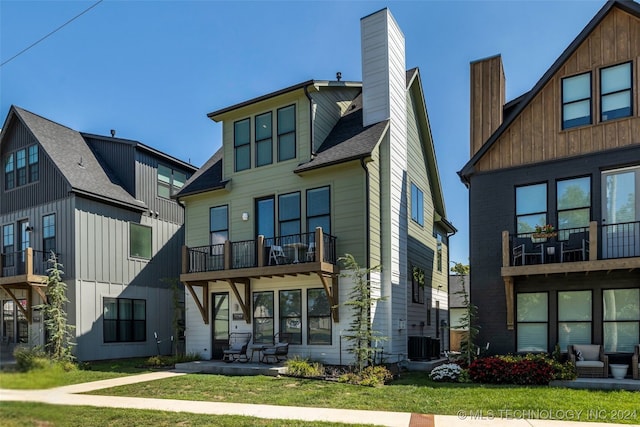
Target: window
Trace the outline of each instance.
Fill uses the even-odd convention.
[[[261,166],[271,164],[273,160],[272,127],[272,113],[269,112],[255,117],[256,159],[256,166]]]
[[[157,191],[159,197],[169,198],[183,187],[186,181],[186,174],[163,165],[159,164],[157,169],[158,179]]]
[[[415,222],[422,226],[424,225],[424,209],[423,192],[413,183],[411,183],[411,219]]]
[[[256,220],[256,225],[257,235],[262,235],[266,238],[271,238],[275,237],[275,200],[273,196],[268,197],[256,200],[256,211],[257,215]]]
[[[14,156],[13,152],[6,157],[5,162],[5,190],[13,189],[15,186],[15,175],[14,171],[15,169]]]
[[[600,87],[601,121],[611,120],[623,117],[629,117],[632,113],[632,79],[631,62],[600,69]]]
[[[146,341],[146,301],[141,299],[109,298],[104,298],[103,325],[103,338],[105,343],[114,342],[139,342]]]
[[[268,344],[273,343],[274,331],[274,296],[273,292],[255,292],[253,295],[254,313],[253,332],[253,342],[256,343]]]
[[[538,293],[517,293],[517,352],[546,352],[548,348],[548,295],[545,291]]]
[[[228,222],[228,205],[213,207],[210,210],[210,244],[213,245],[223,244],[229,239]]]
[[[301,223],[300,218],[301,214],[300,205],[300,193],[296,192],[279,196],[279,207],[278,211],[279,221],[279,235],[282,236],[300,234],[301,230]]]
[[[436,251],[436,262],[437,270],[438,272],[442,272],[443,268],[443,236],[438,231],[436,237],[437,241],[436,246],[437,246]]]
[[[289,334],[289,343],[294,344],[302,344],[302,321],[301,294],[301,290],[288,290],[279,292],[279,300],[280,334]]]
[[[45,259],[49,259],[51,252],[56,252],[56,235],[55,214],[51,214],[49,215],[43,216],[42,221],[43,238],[43,242],[42,246],[44,254]]]
[[[14,266],[14,226],[13,224],[3,225],[2,242],[2,252],[5,256],[3,260],[3,266],[10,267]]]
[[[21,149],[16,152],[16,166],[17,182],[17,186],[24,186],[27,182],[27,178],[26,155],[26,149]]]
[[[134,223],[130,223],[130,256],[136,258],[151,259],[152,249],[152,229],[149,227]]]
[[[409,274],[411,278],[412,290],[412,302],[422,304],[424,304],[424,283],[425,279],[424,270],[416,266],[412,266],[410,270]]]
[[[234,143],[235,165],[235,170],[236,172],[248,169],[251,167],[250,145],[250,119],[248,118],[234,123]]]
[[[320,288],[316,289],[307,289],[307,306],[308,328],[307,343],[310,345],[319,345],[324,344],[331,345],[332,341],[331,337],[332,333],[331,314],[331,307],[328,298],[324,289]]]
[[[278,152],[278,161],[282,161],[295,158],[296,156],[296,128],[295,105],[285,107],[277,110]]]
[[[517,187],[516,190],[516,230],[517,234],[530,233],[534,231],[536,225],[543,225],[547,224],[547,185],[543,183],[539,184]]]
[[[631,289],[612,289],[603,291],[604,348],[606,352],[621,352],[632,353],[634,346],[640,341],[640,289],[635,288]]]
[[[557,200],[558,230],[563,230],[577,228],[588,227],[590,219],[591,197],[590,191],[591,187],[590,182],[590,177],[584,177],[580,178],[557,181]],[[560,231],[559,240],[565,240],[568,238],[569,233]]]
[[[323,187],[315,189],[307,190],[306,198],[307,200],[307,232],[314,232],[317,227],[322,227],[323,233],[330,234],[330,210],[330,187]]]
[[[562,129],[567,129],[592,123],[591,116],[591,73],[585,73],[579,75],[562,79],[562,97],[563,101],[562,118]]]
[[[29,178],[29,183],[38,181],[39,177],[38,151],[38,145],[33,145],[28,148],[28,156]]]
[[[558,342],[561,349],[566,349],[569,344],[588,344],[592,343],[592,292],[588,290],[586,291],[568,291],[558,292]]]

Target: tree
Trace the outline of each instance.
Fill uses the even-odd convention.
[[[76,345],[73,342],[73,331],[75,327],[67,323],[67,314],[65,310],[65,304],[69,301],[66,295],[67,285],[61,278],[64,273],[62,270],[62,265],[58,263],[56,255],[52,252],[48,261],[51,266],[47,271],[48,275],[46,282],[47,287],[46,291],[47,301],[37,307],[43,311],[44,322],[47,333],[47,337],[45,348],[53,360],[62,362],[69,361],[73,361],[74,357],[71,351],[71,346]]]
[[[464,314],[459,318],[459,328],[466,331],[461,341],[461,352],[463,357],[467,364],[470,364],[477,354],[478,348],[475,343],[479,330],[476,325],[477,311],[477,307],[471,303],[466,287],[465,279],[468,275],[470,270],[470,266],[455,262],[454,265],[450,270],[457,275],[462,285],[461,289],[454,293],[462,297],[465,310]]]
[[[358,373],[361,373],[365,367],[373,364],[376,348],[372,346],[372,342],[386,341],[386,337],[382,336],[377,332],[373,330],[371,319],[371,308],[376,302],[386,299],[383,297],[372,297],[370,285],[369,274],[373,271],[379,270],[379,266],[367,269],[361,269],[354,257],[350,254],[346,254],[338,260],[343,262],[345,269],[350,272],[342,276],[351,277],[353,282],[353,288],[349,295],[349,300],[345,301],[343,305],[350,307],[353,313],[353,318],[344,336],[347,341],[351,343],[348,351],[353,354],[355,361],[355,367]]]

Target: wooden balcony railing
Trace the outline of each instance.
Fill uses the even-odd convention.
[[[50,267],[49,262],[50,254],[42,251],[27,248],[21,251],[0,254],[0,277],[5,278],[20,276],[46,276],[48,268]]]

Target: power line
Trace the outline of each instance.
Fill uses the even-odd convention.
[[[8,63],[19,56],[25,52],[38,44],[55,33],[75,20],[95,7],[99,4],[105,0],[98,0],[98,1],[80,13],[64,23],[35,42],[25,48],[7,60],[1,63],[0,66],[1,67]]]

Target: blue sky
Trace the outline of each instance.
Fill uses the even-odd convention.
[[[0,68],[0,115],[3,122],[12,103],[79,131],[108,135],[113,128],[119,137],[137,140],[200,167],[221,145],[221,127],[206,117],[209,112],[311,79],[334,79],[337,71],[342,72],[343,80],[361,80],[359,18],[388,6],[406,37],[406,68],[420,68],[449,220],[460,230],[451,240],[451,260],[468,263],[468,193],[456,174],[469,158],[469,62],[501,53],[507,82],[507,101],[528,91],[603,5],[603,1],[259,1],[129,1],[105,0],[91,10]],[[0,0],[0,63],[8,59],[92,5],[97,1],[56,1]]]

